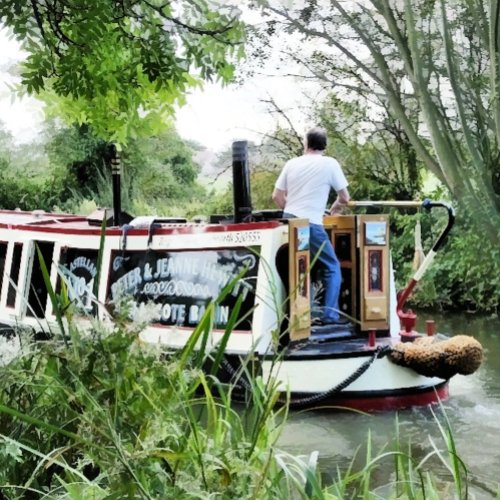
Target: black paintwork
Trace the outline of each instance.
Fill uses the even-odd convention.
[[[369,347],[367,338],[355,335],[346,330],[336,332],[335,336],[326,337],[326,335],[311,335],[310,339],[290,344],[281,354],[281,359],[292,361],[322,359],[334,359],[372,356],[377,347],[388,347],[392,345],[392,339],[388,337],[377,339],[375,347]],[[275,356],[275,353],[269,353],[263,358],[272,360]]]

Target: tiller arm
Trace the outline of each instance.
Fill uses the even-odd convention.
[[[454,209],[448,204],[443,202],[435,202],[427,199],[420,203],[422,207],[428,210],[437,207],[441,207],[446,209],[448,213],[448,220],[447,224],[428,253],[420,266],[416,271],[405,288],[398,294],[397,310],[399,317],[405,303],[411,294],[416,285],[428,269],[432,263],[438,250],[443,246],[444,242],[454,223],[455,219]]]

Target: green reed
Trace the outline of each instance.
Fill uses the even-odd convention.
[[[441,500],[445,498],[468,499],[470,495],[468,484],[468,469],[458,455],[450,425],[443,407],[439,406],[440,412],[431,411],[441,435],[442,442],[438,444],[432,437],[428,437],[430,450],[423,458],[417,457],[410,442],[404,444],[400,432],[400,424],[396,414],[393,440],[374,453],[371,434],[368,434],[364,464],[355,471],[354,463],[359,450],[355,451],[353,458],[344,471],[337,469],[337,479],[322,491],[326,496],[317,496],[317,498],[329,498],[342,499],[346,498],[375,499]],[[447,478],[441,472],[438,478],[435,471],[438,464],[450,473]],[[385,471],[386,479],[381,479],[379,470]]]

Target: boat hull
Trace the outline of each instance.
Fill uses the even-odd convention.
[[[399,321],[387,312],[394,306],[395,286],[390,276],[389,250],[379,242],[368,247],[366,233],[360,241],[365,250],[357,250],[357,228],[388,227],[387,221],[363,218],[357,222],[352,216],[328,221],[333,240],[338,236],[345,274],[342,311],[355,320],[350,327],[312,326],[311,283],[304,275],[308,253],[298,235],[303,235],[298,220],[289,228],[290,221],[271,220],[243,223],[206,224],[134,221],[125,227],[106,227],[105,234],[86,217],[0,211],[0,261],[5,276],[0,289],[0,322],[10,331],[20,326],[38,331],[55,331],[58,327],[58,313],[50,299],[45,282],[48,272],[54,293],[67,293],[75,320],[83,330],[91,326],[91,318],[96,317],[107,323],[116,315],[127,313],[130,320],[145,325],[139,337],[143,342],[164,347],[168,351],[184,349],[194,332],[208,330],[204,349],[217,349],[223,341],[225,356],[232,368],[225,377],[232,381],[242,361],[255,358],[258,372],[267,380],[275,380],[284,401],[291,394],[291,407],[337,406],[364,410],[388,410],[432,403],[448,397],[447,381],[436,377],[426,377],[409,368],[392,363],[387,354],[399,340]],[[369,254],[385,259],[372,283],[367,265]],[[41,259],[48,269],[42,273]]]
[[[253,390],[238,369],[243,365],[249,370],[262,376],[265,381],[271,381],[281,394],[280,401],[289,403],[292,409],[319,408],[353,409],[363,411],[385,411],[398,410],[414,406],[424,406],[446,400],[449,396],[448,381],[440,378],[423,376],[408,368],[394,364],[388,354],[393,343],[391,339],[381,339],[373,346],[368,346],[366,339],[354,337],[350,339],[343,339],[319,343],[312,341],[304,342],[294,348],[251,358],[234,355],[225,357],[228,362],[222,365],[227,380],[238,381],[237,385],[244,391]]]
[[[311,394],[307,394],[295,393],[290,395],[290,403],[292,407],[296,409],[303,408],[324,408],[340,410],[353,410],[367,412],[397,411],[413,407],[426,406],[438,403],[449,398],[449,381],[441,381],[439,384],[393,390],[365,391],[346,391],[323,398],[316,402],[310,401]]]

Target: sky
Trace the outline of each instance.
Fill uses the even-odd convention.
[[[43,119],[42,105],[34,99],[28,98],[19,99],[13,97],[13,93],[9,86],[14,84],[15,80],[9,71],[17,62],[23,58],[23,54],[20,50],[17,42],[9,39],[5,30],[0,28],[0,70],[1,74],[0,85],[0,119],[13,134],[17,142],[25,142],[35,139],[40,130],[40,124]]]
[[[260,143],[265,133],[271,130],[276,120],[260,100],[268,98],[266,94],[272,84],[263,78],[246,83],[242,86],[234,85],[223,87],[219,84],[207,84],[203,90],[197,91],[188,96],[187,105],[177,111],[176,127],[182,137],[192,139],[202,143],[214,150],[221,150],[228,146],[234,140],[250,140]]]
[[[233,140],[249,140],[260,143],[265,133],[271,131],[277,122],[276,116],[271,113],[261,99],[267,99],[271,96],[293,119],[299,128],[305,128],[301,115],[297,98],[298,93],[296,85],[292,80],[274,75],[268,76],[258,75],[246,81],[241,85],[232,85],[223,87],[219,84],[206,84],[203,90],[196,90],[187,96],[187,104],[178,110],[176,117],[176,128],[183,138],[197,141],[215,152],[221,151],[230,146]],[[12,92],[7,85],[13,85],[14,79],[7,71],[24,57],[15,40],[9,40],[5,30],[0,28],[0,70],[2,77],[0,81],[0,119],[13,134],[17,142],[27,142],[35,139],[40,132],[40,126],[43,121],[43,107],[37,100],[28,97],[13,99]]]

